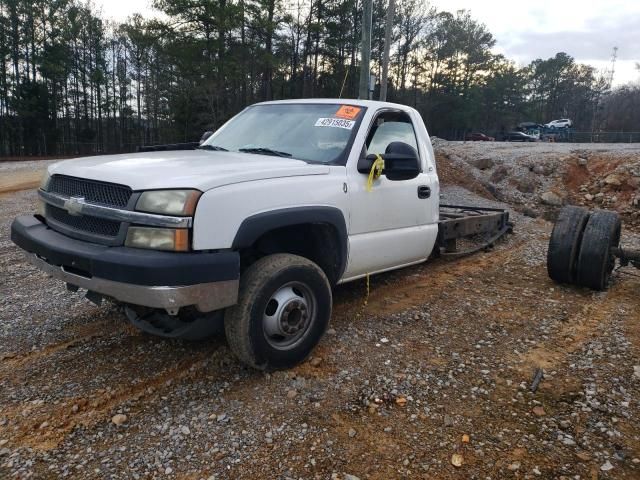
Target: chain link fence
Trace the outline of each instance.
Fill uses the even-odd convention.
[[[640,132],[569,132],[565,141],[579,143],[640,143]]]

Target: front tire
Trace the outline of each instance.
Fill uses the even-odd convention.
[[[324,272],[313,262],[303,257],[289,254],[274,254],[260,259],[246,269],[241,276],[238,303],[226,310],[224,319],[226,337],[232,351],[240,361],[254,368],[262,370],[277,370],[290,368],[302,362],[319,342],[328,326],[332,307],[332,296],[330,284]]]

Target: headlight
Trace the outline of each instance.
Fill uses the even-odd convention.
[[[44,173],[40,184],[40,189],[44,191],[47,191],[48,186],[50,179],[50,175],[47,168]]]
[[[181,215],[188,216],[193,215],[197,201],[202,192],[195,190],[158,190],[156,191],[147,191],[142,193],[136,204],[136,210],[145,212],[169,215]]]
[[[187,229],[180,229],[156,228],[131,226],[128,229],[125,245],[130,247],[151,249],[158,250],[185,251],[189,251],[189,234]]]

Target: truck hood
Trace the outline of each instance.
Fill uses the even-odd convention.
[[[232,152],[196,150],[182,150],[141,153],[97,156],[65,161],[51,165],[48,170],[50,174],[60,174],[126,185],[135,190],[174,188],[194,188],[203,191],[224,185],[271,178],[329,174],[330,169],[328,165],[309,164],[300,160],[272,156]]]

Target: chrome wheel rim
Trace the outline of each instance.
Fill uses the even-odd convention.
[[[271,347],[281,350],[286,350],[294,348],[306,337],[315,318],[317,301],[311,289],[305,284],[301,282],[291,282],[282,286],[271,295],[263,313],[263,327],[265,338]]]

